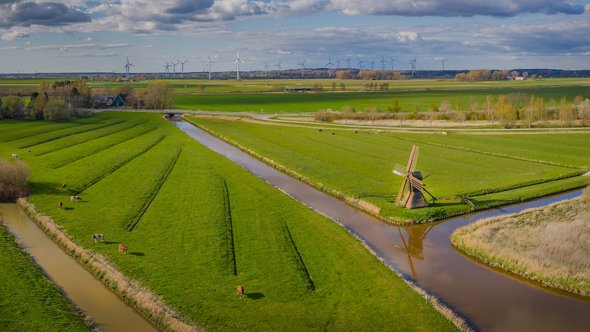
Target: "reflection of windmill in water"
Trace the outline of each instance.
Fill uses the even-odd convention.
[[[423,245],[423,241],[431,230],[436,226],[431,224],[429,225],[420,225],[404,227],[403,228],[407,234],[407,240],[401,231],[402,227],[397,227],[402,243],[403,247],[395,246],[399,251],[404,252],[407,256],[408,263],[413,279],[417,281],[417,276],[413,262],[411,258],[415,258],[420,260],[424,260]]]

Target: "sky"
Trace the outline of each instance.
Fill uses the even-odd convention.
[[[185,61],[184,72],[203,71],[210,56],[213,71],[234,70],[237,51],[241,57],[240,69],[255,70],[286,68],[339,66],[370,69],[409,70],[409,60],[416,58],[418,70],[441,69],[444,60],[445,69],[503,69],[528,68],[590,69],[590,0],[261,0],[106,0],[0,0],[0,73],[39,72],[122,72],[127,56],[133,65],[131,72],[163,72],[166,62]]]

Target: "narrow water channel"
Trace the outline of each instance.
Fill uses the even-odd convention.
[[[327,217],[338,221],[352,233],[358,236],[387,263],[460,312],[478,329],[485,331],[588,331],[590,324],[590,301],[547,290],[481,265],[461,255],[451,247],[450,235],[457,228],[483,218],[502,214],[518,212],[528,208],[541,206],[578,196],[579,191],[446,220],[441,223],[408,227],[392,226],[357,210],[334,198],[286,175],[261,162],[231,145],[186,122],[176,122],[176,126],[202,144],[233,161],[274,186]]]
[[[15,204],[0,204],[0,216],[9,229],[22,243],[25,249],[52,280],[65,292],[66,296],[87,314],[91,316],[99,329],[106,332],[141,331],[158,331],[152,325],[130,307],[123,302],[96,279],[74,259],[68,255],[58,246]]]

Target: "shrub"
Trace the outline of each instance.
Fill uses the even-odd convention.
[[[15,200],[17,198],[26,196],[28,192],[27,179],[29,172],[27,167],[21,160],[17,160],[13,163],[8,162],[6,159],[0,159],[0,201],[2,202]]]
[[[53,98],[55,99],[50,99],[47,103],[43,112],[45,119],[50,120],[48,121],[69,120],[71,117],[71,112],[63,99],[57,98]]]

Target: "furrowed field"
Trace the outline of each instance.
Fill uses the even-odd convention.
[[[121,114],[103,113],[90,118],[66,123],[0,122],[0,158],[16,152],[32,169],[30,200],[44,213],[51,216],[75,242],[107,257],[126,275],[139,281],[180,312],[181,316],[208,330],[453,330],[454,326],[367,251],[363,246],[338,225],[303,206],[231,162],[200,145],[156,114]],[[247,298],[239,299],[235,293],[236,284],[245,285]],[[106,242],[95,244],[91,238],[92,233],[105,233]],[[116,248],[121,241],[130,249],[127,255],[120,254]],[[80,194],[82,202],[69,202],[71,194]],[[57,208],[57,201],[65,201],[64,209]]]
[[[230,120],[187,117],[188,120],[226,139],[273,161],[305,177],[316,186],[328,191],[335,190],[337,196],[359,198],[380,207],[379,215],[397,222],[421,222],[468,211],[472,208],[461,200],[461,196],[468,196],[478,209],[519,201],[582,186],[588,183],[588,177],[578,176],[590,169],[590,132],[586,131],[576,134],[485,134],[468,134],[451,132],[446,136],[439,134],[410,134],[390,133],[373,130],[362,130],[322,129],[290,126],[282,124],[252,122],[246,119]],[[390,172],[396,162],[405,166],[413,143],[420,146],[420,155],[417,169],[422,171],[428,189],[439,199],[434,205],[422,209],[410,210],[395,206],[394,201],[403,179]]]
[[[74,307],[68,300],[64,298],[59,290],[43,273],[33,260],[16,245],[14,237],[0,224],[0,330],[5,331],[87,331],[88,329],[83,320],[75,311]]]

